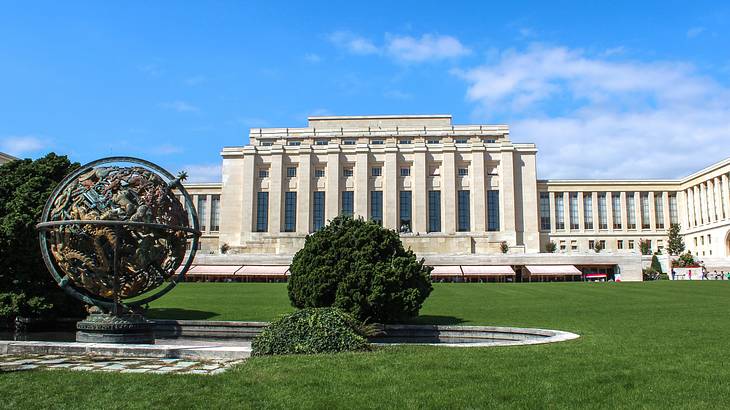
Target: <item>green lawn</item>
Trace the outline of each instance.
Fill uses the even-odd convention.
[[[730,282],[663,282],[645,283],[438,284],[424,307],[420,321],[442,323],[489,324],[554,328],[580,333],[578,340],[548,345],[487,348],[455,348],[412,346],[383,348],[371,353],[254,358],[219,376],[82,373],[64,371],[24,372],[0,375],[0,407],[120,408],[193,407],[204,408],[424,408],[544,407],[727,408],[730,396]],[[183,284],[153,306],[152,316],[159,317],[247,320],[268,320],[290,310],[284,284]]]

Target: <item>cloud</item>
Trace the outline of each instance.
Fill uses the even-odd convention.
[[[309,62],[310,63],[314,63],[314,64],[318,63],[322,60],[320,56],[318,54],[312,53],[306,53],[304,56],[305,61]]]
[[[703,27],[694,27],[689,29],[686,33],[687,38],[691,39],[697,37],[703,33],[706,29]]]
[[[156,146],[152,147],[147,151],[150,153],[162,155],[168,155],[175,154],[183,152],[181,145],[164,144]]]
[[[0,139],[0,151],[15,156],[20,156],[34,153],[46,148],[47,144],[40,138],[33,136],[9,136]]]
[[[420,62],[428,60],[439,60],[459,57],[470,54],[471,50],[464,46],[457,38],[446,35],[442,35],[425,34],[418,38],[407,36],[388,36],[386,44],[386,49],[388,54],[397,60],[404,62]]]
[[[522,51],[510,50],[499,53],[495,60],[480,66],[453,72],[468,83],[466,98],[477,105],[474,114],[481,122],[490,117],[508,117],[513,140],[538,143],[538,175],[543,178],[612,178],[681,177],[728,156],[730,152],[727,141],[730,136],[730,90],[712,79],[699,74],[692,65],[681,62],[653,61],[614,61],[588,55],[584,51],[562,47],[536,45]]]
[[[204,83],[209,79],[205,76],[201,75],[196,75],[185,78],[183,81],[186,85],[190,86],[194,86],[199,85]]]
[[[195,106],[184,101],[178,100],[162,103],[159,105],[163,108],[180,112],[198,112],[199,108]]]
[[[384,96],[387,98],[397,100],[409,100],[413,98],[412,94],[400,90],[394,89],[390,90],[388,90],[384,92]]]
[[[328,38],[332,43],[341,48],[343,48],[352,53],[361,55],[376,54],[380,51],[377,46],[368,39],[354,34],[348,31],[337,31],[330,34]]]
[[[187,182],[221,182],[222,168],[220,164],[191,164],[189,165],[183,166],[181,170],[187,172],[188,176]]]

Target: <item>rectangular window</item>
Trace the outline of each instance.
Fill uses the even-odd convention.
[[[577,251],[578,249],[577,241],[575,240],[571,240],[571,250],[573,251]]]
[[[650,229],[650,213],[649,196],[649,192],[641,192],[640,195],[641,214],[642,222],[642,229]]]
[[[458,171],[458,176],[468,176],[468,168],[459,168]]]
[[[342,209],[341,214],[347,216],[353,216],[354,212],[354,191],[343,191],[341,195],[342,195]]]
[[[566,244],[564,240],[561,240],[559,243],[560,250],[562,251],[566,251]]]
[[[426,143],[429,144],[439,144],[440,142],[440,140],[436,139],[428,139]]]
[[[550,213],[550,192],[540,192],[540,229],[548,232],[551,228]]]
[[[268,192],[257,192],[257,207],[256,230],[258,232],[268,232],[268,201],[269,199]]]
[[[613,229],[622,229],[622,225],[621,210],[622,210],[621,205],[620,192],[612,192],[612,199],[613,221]]]
[[[328,140],[316,140],[315,143],[315,145],[321,146],[324,145],[328,145]]]
[[[676,193],[672,193],[669,197],[669,201],[670,223],[672,224],[676,224],[678,223],[678,219],[677,198]]]
[[[412,226],[412,195],[411,191],[400,191],[400,232],[411,232]]]
[[[267,178],[269,177],[269,173],[268,169],[260,169],[258,172],[258,177],[261,178]]]
[[[297,173],[297,168],[295,167],[287,167],[287,177],[292,178],[292,177],[296,177]]]
[[[466,144],[468,143],[468,139],[466,138],[457,138],[459,139],[455,139],[455,143],[458,144]]]
[[[381,176],[382,174],[382,167],[372,167],[371,170],[371,176],[376,177]]]
[[[403,167],[401,168],[400,169],[400,175],[401,177],[405,177],[410,176],[410,167]]]
[[[301,141],[295,140],[291,140],[287,142],[288,147],[289,146],[301,146]]]
[[[440,168],[438,167],[431,167],[429,171],[429,176],[439,176],[440,174]]]
[[[634,248],[634,240],[629,240],[628,243],[628,249],[629,249],[633,250]]]
[[[354,173],[352,168],[345,168],[343,171],[343,176],[346,177],[352,177]]]
[[[317,168],[319,169],[315,169],[315,177],[325,177],[325,169],[321,168]]]
[[[621,250],[624,249],[624,244],[623,240],[617,240],[617,249]]]
[[[383,212],[383,191],[371,191],[371,204],[370,202],[371,212],[370,219],[375,222],[382,226]]]
[[[204,195],[199,195],[197,201],[197,205],[196,209],[200,226],[200,231],[206,231],[206,225],[205,221],[206,217],[205,218],[206,213],[207,197]]]
[[[499,190],[487,190],[487,207],[488,227],[488,231],[500,231],[500,215],[499,194]]]
[[[428,196],[428,232],[437,232],[441,231],[441,200],[440,191],[429,191]]]
[[[490,143],[494,143],[497,141],[494,139],[484,139],[483,142],[488,144]]]
[[[665,229],[664,222],[664,217],[663,198],[664,192],[658,192],[654,194],[655,206],[655,211],[656,229]]]
[[[636,220],[635,197],[635,193],[627,193],[627,202],[628,224],[628,229],[636,229]]]
[[[589,230],[593,230],[593,202],[592,193],[583,193],[584,211],[584,229]]]
[[[273,144],[273,142],[271,141],[260,141],[259,144],[261,146],[272,146]]]
[[[556,230],[565,230],[564,215],[564,196],[562,192],[557,192],[553,195],[555,195],[555,204],[556,210],[555,208]]]
[[[347,139],[349,140],[344,140],[342,141],[342,145],[356,145],[356,141],[355,140]]]
[[[411,144],[411,140],[409,139],[401,139],[400,141],[399,139],[399,144]]]
[[[371,143],[373,145],[382,145],[384,144],[384,140],[372,140]]]
[[[599,225],[599,229],[608,229],[607,214],[607,201],[605,192],[599,192],[598,195],[598,203]]]
[[[220,228],[220,195],[211,195],[211,218],[210,225],[211,231],[217,232]]]
[[[323,227],[325,222],[325,192],[321,191],[314,191],[313,194],[313,228],[316,232]]]
[[[297,192],[285,192],[285,203],[284,226],[284,232],[296,232],[296,223],[297,201]]]
[[[570,222],[570,229],[575,230],[579,229],[579,223],[578,200],[578,192],[570,192],[569,195]]]
[[[457,230],[461,232],[466,232],[470,230],[470,190],[459,190],[457,196],[457,209],[458,213],[457,220],[458,223]]]
[[[588,245],[589,250],[594,250],[595,246],[595,241],[593,240],[589,240]]]

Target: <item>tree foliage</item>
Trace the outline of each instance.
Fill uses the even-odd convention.
[[[685,249],[685,244],[683,239],[680,233],[680,224],[671,224],[669,230],[668,239],[667,250],[670,255],[680,255]]]
[[[660,261],[659,260],[656,254],[654,254],[652,258],[651,265],[651,269],[660,274],[664,273],[663,272]]]
[[[288,285],[288,294],[293,305],[298,308],[319,307],[338,307],[352,314],[358,319],[379,322],[390,322],[399,321],[417,315],[424,301],[432,291],[430,276],[431,269],[410,250],[405,250],[396,231],[385,229],[373,222],[339,216],[319,231],[307,237],[304,247],[294,257],[290,268],[291,274]]]
[[[554,241],[550,241],[546,244],[545,248],[547,253],[555,253],[557,249],[557,245]]]

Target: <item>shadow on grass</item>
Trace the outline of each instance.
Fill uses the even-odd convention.
[[[188,309],[172,308],[151,308],[145,312],[145,317],[152,319],[161,319],[184,320],[206,320],[218,315],[218,313],[206,311]]]
[[[422,324],[445,325],[455,325],[466,322],[462,319],[457,317],[452,316],[434,315],[421,315],[408,321],[409,324]]]

